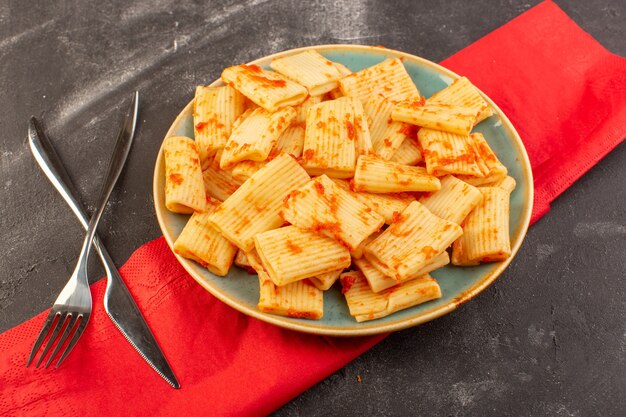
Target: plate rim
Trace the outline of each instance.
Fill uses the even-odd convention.
[[[178,261],[196,282],[221,301],[233,308],[249,316],[280,327],[302,332],[330,336],[341,336],[346,337],[375,335],[404,329],[428,322],[451,312],[483,291],[497,279],[511,263],[525,239],[530,222],[534,200],[534,187],[532,170],[526,149],[517,131],[506,115],[482,90],[478,89],[480,93],[492,107],[499,116],[503,126],[514,140],[520,151],[522,171],[528,183],[526,194],[523,198],[527,205],[522,209],[520,239],[511,247],[511,256],[506,260],[501,262],[477,283],[444,305],[426,311],[414,317],[404,318],[394,322],[381,323],[377,326],[374,321],[368,323],[367,327],[358,328],[362,323],[355,322],[353,327],[330,327],[319,325],[317,321],[297,322],[290,318],[271,314],[247,306],[212,285],[196,272],[191,266],[193,261],[182,257],[173,251],[174,240],[165,227],[164,213],[158,207],[159,198],[163,192],[158,185],[158,173],[163,160],[163,140],[173,135],[174,127],[179,125],[183,117],[187,115],[194,102],[193,98],[179,113],[168,129],[159,148],[153,174],[153,201],[159,227],[170,249]],[[404,52],[378,46],[343,44],[325,44],[294,48],[258,58],[247,64],[251,65],[308,50],[356,51],[360,52],[369,51],[381,52],[403,58],[428,67],[453,79],[461,78],[458,74],[436,63],[421,57]],[[217,86],[223,83],[218,78],[208,86]]]

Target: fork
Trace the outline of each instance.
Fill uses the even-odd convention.
[[[126,161],[132,142],[134,130],[136,123],[136,115],[133,111],[138,99],[137,91],[132,99],[122,128],[117,139],[113,153],[108,167],[105,181],[99,199],[96,210],[90,220],[76,267],[67,283],[54,303],[28,358],[26,366],[29,366],[47,337],[47,342],[34,367],[39,366],[53,346],[55,346],[45,365],[46,369],[50,365],[61,348],[65,347],[55,367],[58,368],[72,350],[84,332],[90,317],[92,308],[92,302],[88,279],[88,260],[96,230],[112,191]]]

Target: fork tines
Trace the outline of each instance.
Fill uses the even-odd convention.
[[[45,364],[45,368],[48,368],[62,347],[66,346],[55,367],[58,368],[73,348],[82,333],[87,322],[86,318],[83,313],[79,313],[66,311],[55,311],[54,307],[50,312],[40,333],[33,347],[27,362],[27,366],[29,366],[37,354],[41,346],[47,338],[47,342],[35,365],[36,368],[41,364],[50,350],[54,346],[53,350]],[[66,341],[70,338],[69,342]]]

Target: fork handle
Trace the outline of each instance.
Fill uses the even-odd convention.
[[[78,192],[73,183],[66,169],[54,147],[38,121],[35,117],[31,117],[29,124],[28,142],[31,149],[32,154],[46,176],[66,202],[80,222],[84,229],[87,230],[89,222],[89,218],[82,204],[78,199]],[[94,245],[101,259],[107,275],[109,279],[117,277],[116,268],[113,261],[101,242],[97,234],[93,240]]]

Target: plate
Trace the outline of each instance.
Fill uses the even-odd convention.
[[[227,277],[218,277],[194,262],[176,255],[179,262],[199,284],[220,300],[243,313],[272,324],[297,331],[334,336],[362,336],[400,330],[432,320],[452,311],[481,292],[503,272],[517,253],[524,238],[529,224],[533,199],[533,187],[532,174],[528,157],[520,137],[504,113],[487,97],[483,95],[495,111],[494,115],[477,125],[475,131],[482,132],[492,148],[517,182],[517,186],[511,196],[510,229],[512,256],[504,262],[484,264],[476,267],[462,267],[446,266],[430,274],[437,279],[442,291],[442,298],[401,311],[384,318],[358,324],[351,315],[338,284],[324,293],[324,316],[320,321],[285,317],[264,313],[257,309],[259,286],[257,277],[233,266]],[[258,59],[250,63],[268,68],[272,59],[311,49],[315,49],[330,60],[342,63],[355,72],[391,57],[401,57],[408,72],[422,94],[427,97],[449,85],[458,75],[439,65],[425,59],[401,52],[379,47],[351,45],[324,45],[293,49]],[[161,146],[156,162],[153,181],[153,189],[156,215],[163,234],[171,249],[175,240],[182,230],[189,216],[172,213],[165,208],[164,194],[165,172],[163,150]],[[192,110],[193,99],[180,113],[169,129],[165,137],[180,135],[194,138]],[[217,86],[223,84],[219,80],[210,85]]]

